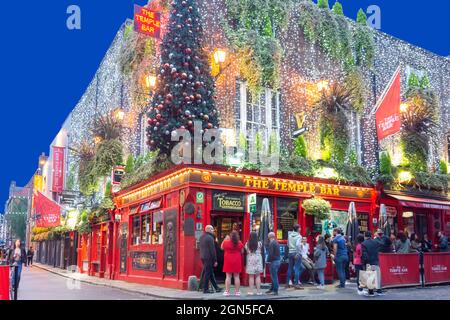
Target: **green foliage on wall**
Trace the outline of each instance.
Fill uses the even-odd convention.
[[[363,23],[356,23],[351,29],[351,25],[343,15],[342,5],[337,1],[333,7],[333,11],[329,10],[328,4],[323,4],[319,3],[317,7],[312,1],[304,1],[300,3],[299,18],[299,24],[307,40],[313,44],[317,43],[324,52],[333,59],[342,63],[346,69],[350,69],[357,63],[358,66],[371,67],[373,63],[374,51],[375,50],[372,30]],[[357,17],[361,22],[363,18],[368,19],[362,10],[362,16]]]
[[[159,155],[159,151],[150,151],[145,157],[141,157],[141,159],[135,161],[135,167],[133,171],[124,175],[121,182],[121,188],[125,189],[148,179],[153,175],[163,171],[169,168],[173,165],[169,158],[164,155]]]
[[[76,170],[76,166],[74,163],[70,165],[70,167],[69,172],[66,183],[66,189],[70,191],[73,191],[75,187],[75,180]]]
[[[129,173],[133,171],[134,171],[134,164],[135,166],[134,158],[132,154],[130,154],[127,158],[125,170],[125,173]]]
[[[338,15],[344,16],[343,8],[341,3],[338,1],[336,1],[335,4],[334,4],[332,9],[335,14]]]
[[[103,141],[98,147],[94,159],[93,172],[97,178],[110,175],[112,169],[115,165],[119,165],[123,163],[123,147],[121,142],[116,139]]]
[[[448,193],[448,175],[444,174],[437,174],[425,172],[417,172],[414,174],[416,187],[423,188],[430,190],[434,190],[443,192]]]
[[[279,74],[281,65],[282,51],[279,41],[276,36],[278,31],[282,29],[287,23],[289,10],[293,0],[275,0],[271,1],[261,0],[255,0],[251,1],[243,0],[226,0],[227,10],[228,14],[225,29],[227,36],[239,57],[240,65],[240,72],[242,77],[249,82],[249,89],[256,95],[263,86],[275,88],[276,90],[279,86]]]
[[[447,175],[448,173],[448,165],[446,161],[444,160],[440,160],[439,165],[439,173],[443,175]]]
[[[77,225],[77,231],[81,234],[87,234],[91,232],[92,230],[91,225],[89,221],[89,213],[85,210],[81,213],[79,222]]]
[[[408,79],[408,87],[411,88],[419,88],[420,86],[420,80],[418,76],[413,72],[412,71]]]
[[[329,9],[330,7],[329,8],[329,4],[328,0],[318,0],[317,6],[322,9]]]
[[[294,144],[294,154],[297,156],[306,158],[307,156],[307,148],[306,141],[303,135],[301,135],[295,139]]]
[[[86,196],[90,196],[94,194],[98,189],[98,179],[96,175],[93,170],[95,164],[93,160],[87,161],[89,162],[79,164],[78,179],[78,183],[80,192]]]
[[[412,76],[409,80],[410,86],[407,93],[405,102],[408,106],[407,110],[402,113],[402,122],[401,145],[408,163],[413,173],[418,172],[426,172],[430,149],[430,144],[435,140],[439,126],[439,102],[434,92],[430,90],[417,87],[420,82],[416,81],[417,77]]]
[[[361,8],[360,8],[357,14],[357,20],[356,20],[358,24],[362,25],[366,25],[367,23],[367,16],[363,9]]]
[[[390,184],[394,181],[395,177],[394,176],[392,163],[390,155],[388,152],[382,152],[380,156],[380,173],[377,179],[377,180],[382,182],[385,184]]]

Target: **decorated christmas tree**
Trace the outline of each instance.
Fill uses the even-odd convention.
[[[194,127],[194,121],[202,121],[202,133],[210,129],[218,127],[218,113],[215,107],[214,96],[214,80],[209,71],[211,71],[207,54],[203,50],[201,42],[202,36],[202,27],[196,1],[192,0],[173,0],[167,35],[163,39],[161,50],[161,66],[159,70],[157,89],[148,115],[148,124],[147,133],[149,146],[153,150],[159,149],[161,153],[169,155],[173,146],[177,143],[170,141],[175,129],[189,129],[193,139]]]

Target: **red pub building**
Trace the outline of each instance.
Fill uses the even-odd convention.
[[[316,221],[313,216],[306,215],[301,205],[303,200],[318,196],[330,201],[338,226],[341,216],[343,221],[347,221],[347,211],[351,202],[354,202],[363,228],[373,229],[373,214],[375,210],[375,189],[371,187],[339,185],[327,180],[315,179],[305,179],[290,175],[279,174],[272,176],[262,176],[258,173],[250,171],[232,172],[223,167],[187,166],[177,166],[127,190],[122,190],[115,195],[117,210],[115,218],[113,263],[114,265],[113,278],[133,282],[182,289],[187,289],[189,276],[200,276],[202,267],[198,246],[198,241],[206,225],[211,224],[216,228],[216,238],[219,245],[232,230],[239,230],[243,243],[247,241],[251,230],[258,230],[261,219],[261,208],[263,199],[268,198],[273,219],[273,229],[280,243],[286,243],[288,233],[296,222],[300,224],[311,245],[315,236],[322,232],[322,222]],[[257,214],[250,214],[247,205],[250,194],[257,194]],[[219,281],[223,278],[220,264],[216,275]]]

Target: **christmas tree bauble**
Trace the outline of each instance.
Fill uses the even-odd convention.
[[[190,48],[186,48],[185,53],[189,55],[192,54],[192,49]]]

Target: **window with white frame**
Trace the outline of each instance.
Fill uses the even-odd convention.
[[[279,141],[280,115],[280,94],[268,88],[264,88],[256,97],[249,90],[245,82],[237,81],[236,86],[235,116],[236,122],[235,127],[237,134],[244,132],[249,146],[254,142],[258,133],[261,138],[262,146],[268,148],[270,137],[274,132]]]
[[[143,155],[147,154],[149,150],[147,143],[147,130],[146,132],[147,126],[147,116],[144,112],[141,116],[140,123],[140,153]]]

